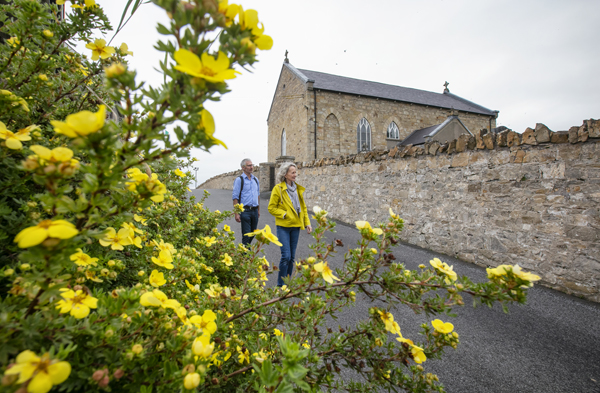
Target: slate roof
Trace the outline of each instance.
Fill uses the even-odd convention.
[[[458,120],[463,127],[470,133],[472,134],[460,119],[458,116],[449,116],[443,123],[431,126],[414,131],[406,137],[403,141],[399,142],[399,145],[405,146],[410,145],[418,145],[426,143],[425,137],[429,136],[433,136],[439,132],[449,123],[454,119]]]
[[[491,116],[497,116],[497,111],[491,110],[449,92],[443,94],[410,88],[363,80],[296,68],[288,63],[284,63],[284,67],[288,68],[304,82],[314,82],[313,88],[315,89],[392,100],[457,110]]]

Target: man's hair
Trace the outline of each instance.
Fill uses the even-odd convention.
[[[241,162],[241,164],[240,164],[242,168],[245,166],[246,166],[247,161],[251,161],[251,159],[249,158],[244,158]]]
[[[277,174],[277,178],[279,182],[283,182],[285,181],[285,177],[290,167],[294,166],[297,170],[297,167],[295,163],[291,162],[284,162],[280,168]]]

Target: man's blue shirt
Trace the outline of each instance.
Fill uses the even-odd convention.
[[[242,174],[244,185],[242,191],[241,200],[238,201],[245,206],[251,207],[259,205],[259,185],[258,180],[252,173],[250,179],[244,174]],[[232,199],[238,199],[240,195],[241,180],[239,176],[234,180],[234,183],[232,195]]]

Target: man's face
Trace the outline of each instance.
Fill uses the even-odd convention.
[[[246,161],[244,168],[243,166],[243,171],[246,175],[250,175],[253,171],[253,163],[250,161]]]

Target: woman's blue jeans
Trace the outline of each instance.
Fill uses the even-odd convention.
[[[283,245],[280,247],[281,253],[281,260],[280,258],[277,286],[283,286],[284,284],[283,278],[291,276],[293,269],[296,249],[298,242],[300,230],[300,227],[287,227],[277,226],[277,235],[279,242]]]

